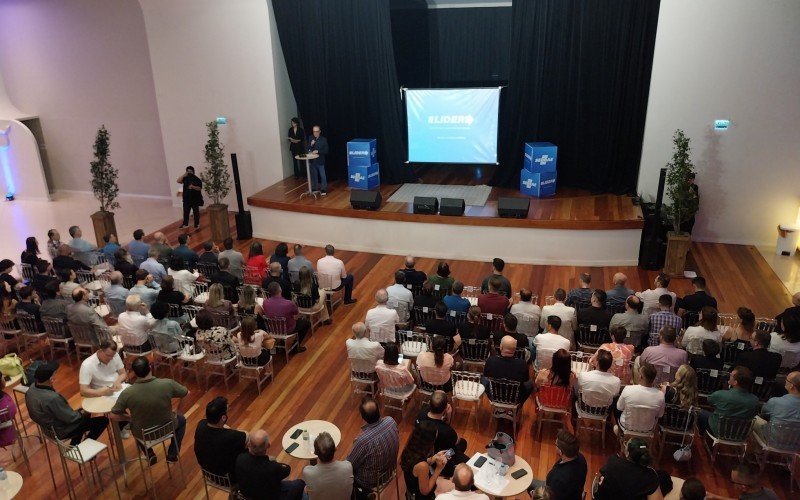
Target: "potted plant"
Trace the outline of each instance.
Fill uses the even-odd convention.
[[[228,205],[223,203],[231,188],[230,174],[224,161],[224,148],[219,139],[219,132],[217,123],[213,121],[206,124],[208,131],[208,140],[205,146],[205,155],[206,167],[200,175],[203,184],[203,188],[207,195],[211,198],[212,202],[208,207],[212,237],[212,241],[222,241],[230,236]]]
[[[92,194],[100,203],[100,209],[91,215],[98,248],[104,246],[103,236],[107,234],[117,235],[113,210],[120,206],[116,200],[119,190],[117,183],[118,170],[109,163],[110,149],[110,138],[107,130],[103,124],[98,131],[94,145],[94,159],[90,164]]]
[[[682,276],[691,239],[690,234],[681,230],[681,226],[695,215],[699,206],[699,201],[689,182],[690,174],[694,173],[694,166],[690,157],[690,139],[678,128],[673,136],[674,150],[672,161],[666,165],[667,170],[665,182],[667,200],[664,205],[664,217],[673,229],[667,233],[668,243],[664,272],[669,275],[676,276]]]

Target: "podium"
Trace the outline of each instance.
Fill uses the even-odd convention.
[[[557,162],[557,146],[548,142],[525,143],[523,167],[520,172],[520,192],[528,196],[541,197],[553,196],[555,194],[557,174],[556,168]]]
[[[356,189],[369,190],[378,188],[380,184],[379,165],[377,161],[377,139],[356,138],[351,140],[347,144],[348,184],[351,189]]]

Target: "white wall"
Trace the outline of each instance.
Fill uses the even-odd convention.
[[[89,165],[96,131],[104,123],[111,134],[111,161],[119,170],[120,192],[163,196],[169,194],[163,146],[141,9],[135,0],[2,0],[0,4],[0,70],[11,102],[26,112],[40,117],[53,180],[57,189],[90,191]]]
[[[657,189],[658,172],[672,157],[671,137],[675,129],[682,128],[690,138],[701,197],[701,208],[693,234],[695,239],[705,241],[775,245],[777,224],[795,221],[800,203],[800,3],[796,0],[662,0],[657,35],[639,182],[639,191],[654,195]],[[713,121],[718,118],[731,119],[732,127],[723,133],[713,131]]]
[[[139,0],[144,14],[167,162],[168,175],[172,183],[190,163],[198,170],[204,168],[203,149],[207,137],[205,123],[220,115],[228,118],[228,125],[221,127],[221,139],[226,147],[226,154],[237,153],[244,197],[279,181],[291,168],[284,137],[296,107],[276,33],[274,20],[268,0]],[[227,203],[234,205],[236,200],[232,191]]]

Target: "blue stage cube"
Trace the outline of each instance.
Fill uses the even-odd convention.
[[[370,190],[378,188],[380,184],[379,169],[379,163],[374,163],[367,166],[348,166],[348,185],[353,189]]]
[[[376,139],[357,139],[350,140],[347,144],[347,163],[349,167],[368,167],[378,162],[377,155],[377,143]]]
[[[555,195],[557,172],[532,172],[526,169],[521,169],[520,180],[520,189],[521,193],[529,196],[540,197],[545,197]]]
[[[532,143],[525,143],[525,151],[524,168],[532,172],[555,172],[557,161],[557,146],[548,142],[534,142]]]

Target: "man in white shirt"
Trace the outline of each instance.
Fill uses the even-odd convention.
[[[346,341],[346,346],[349,359],[369,360],[374,367],[378,360],[382,359],[384,355],[384,348],[379,343],[370,340],[366,325],[359,321],[352,326],[354,337]]]
[[[388,292],[384,289],[380,289],[375,293],[376,306],[368,311],[366,315],[365,323],[370,333],[370,339],[379,342],[391,342],[395,341],[396,324],[400,322],[399,314],[394,309],[390,309],[387,305],[388,299]]]
[[[529,337],[533,336],[538,332],[541,315],[541,308],[536,304],[532,303],[533,294],[530,289],[524,288],[519,291],[520,301],[512,305],[509,312],[518,319],[517,331]]]
[[[659,299],[661,295],[668,294],[672,296],[672,304],[675,304],[677,297],[675,293],[668,290],[670,279],[666,274],[661,273],[654,279],[654,289],[649,289],[635,294],[644,302],[643,313],[647,316],[659,310]]]
[[[467,464],[463,464],[456,465],[452,479],[454,485],[454,489],[448,492],[437,495],[435,500],[454,500],[458,499],[477,500],[490,500],[486,494],[476,491],[471,491],[474,484],[474,476],[471,468]]]
[[[245,260],[242,254],[234,249],[234,246],[232,238],[226,238],[223,242],[224,250],[219,253],[219,258],[227,258],[229,262],[229,272],[237,277],[241,280],[243,277],[243,269],[245,265]]]
[[[79,371],[79,389],[82,397],[94,397],[109,396],[123,388],[123,382],[128,378],[122,359],[117,353],[117,345],[115,341],[109,339],[101,341],[97,351],[82,362]],[[122,431],[122,438],[127,439],[130,435],[130,431],[124,428],[128,422],[120,422],[120,427]]]
[[[594,407],[604,407],[609,406],[612,402],[613,398],[619,394],[621,383],[620,379],[609,371],[612,366],[613,360],[613,356],[611,352],[603,349],[597,351],[596,359],[598,370],[584,371],[578,375],[576,383],[573,387],[574,395],[577,398],[582,396],[582,400],[586,405]]]
[[[553,353],[561,349],[570,350],[570,341],[557,333],[561,325],[561,318],[552,314],[547,319],[547,326],[546,331],[537,335],[533,339],[533,345],[535,348],[534,356],[536,369],[548,368],[551,366]]]
[[[657,373],[656,368],[647,362],[639,367],[639,385],[627,385],[623,390],[617,402],[617,420],[624,429],[634,426],[639,430],[648,430],[648,426],[654,426],[657,419],[663,416],[665,404],[664,396],[660,389],[653,386]],[[646,414],[641,413],[641,409],[635,407],[645,407],[655,409],[654,421],[642,421]],[[615,433],[618,430],[615,425]]]
[[[566,293],[564,289],[560,288],[555,291],[554,296],[556,303],[552,305],[545,305],[542,309],[540,321],[540,325],[543,329],[547,329],[547,320],[549,316],[558,316],[561,320],[561,325],[557,333],[570,341],[570,345],[574,345],[574,332],[577,328],[577,319],[575,309],[564,304],[566,297]]]
[[[410,313],[413,307],[413,293],[405,285],[405,273],[401,270],[395,271],[395,284],[386,288],[389,297],[388,306],[394,309],[399,309],[398,315],[400,316],[400,320],[403,324],[408,321]]]
[[[354,279],[352,275],[347,273],[343,261],[334,257],[335,248],[329,244],[325,246],[326,256],[317,261],[317,274],[329,276],[331,281],[330,285],[333,290],[338,290],[344,287],[344,303],[347,305],[354,304],[357,300],[352,298],[352,291],[354,287]]]
[[[139,345],[148,344],[148,332],[157,321],[147,312],[147,307],[142,301],[141,297],[136,294],[130,294],[125,301],[126,311],[118,315],[118,333],[128,332],[134,336]],[[123,338],[123,343],[127,340]]]

